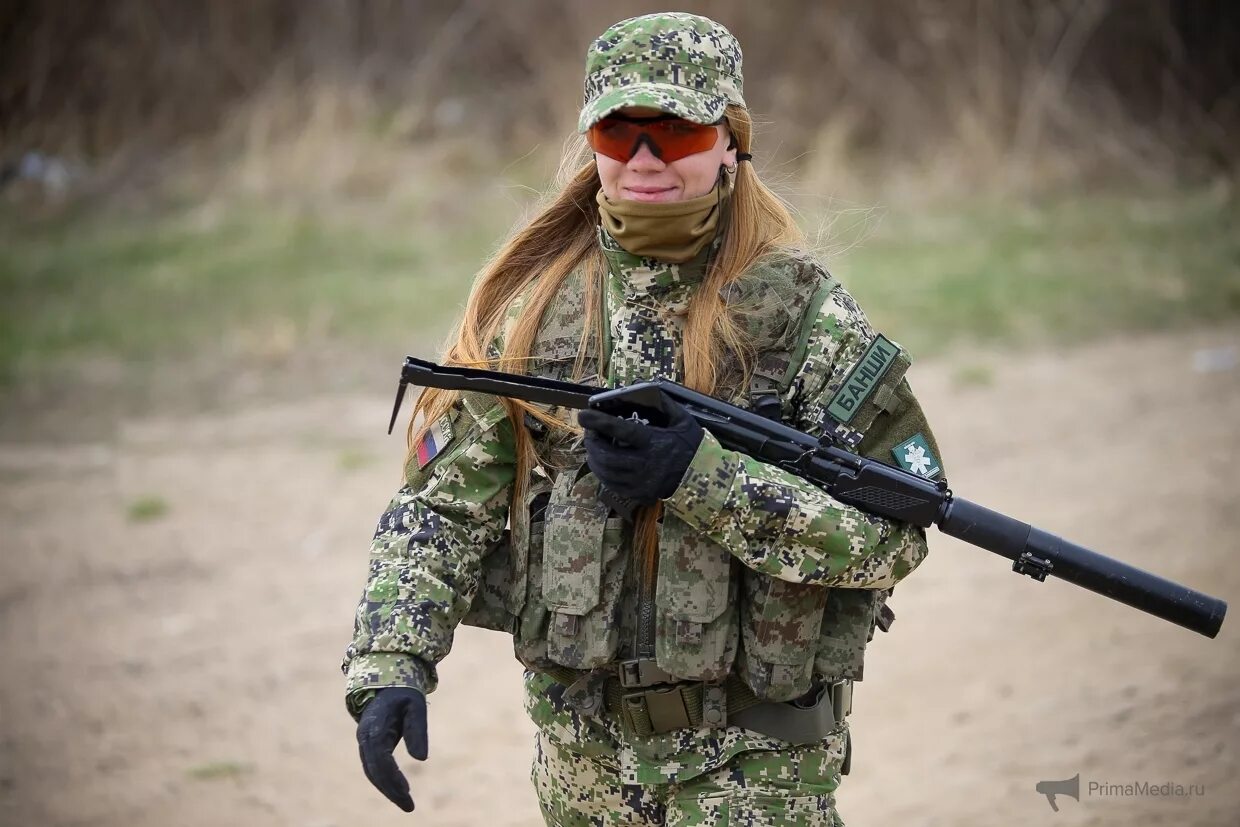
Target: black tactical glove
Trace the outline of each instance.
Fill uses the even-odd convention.
[[[680,483],[703,437],[703,429],[683,406],[664,395],[663,407],[669,423],[663,428],[589,409],[579,411],[578,421],[585,430],[585,443],[588,465],[604,486],[617,494],[640,504],[651,504],[672,495]]]
[[[409,754],[415,759],[426,760],[428,751],[425,697],[413,688],[392,687],[379,690],[371,701],[364,707],[358,723],[357,736],[361,761],[366,775],[370,782],[391,801],[407,813],[414,810],[409,784],[397,765],[393,752],[402,736]]]

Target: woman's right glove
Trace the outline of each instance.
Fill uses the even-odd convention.
[[[391,687],[378,690],[374,698],[364,707],[358,722],[357,735],[360,756],[364,771],[371,783],[391,801],[407,813],[415,810],[409,784],[397,765],[393,752],[402,736],[409,754],[417,760],[425,760],[428,754],[426,708],[425,698],[420,691],[405,687]]]
[[[664,395],[663,409],[669,421],[664,428],[590,409],[580,410],[577,420],[584,430],[584,441],[589,467],[605,487],[622,497],[644,505],[672,496],[682,480],[703,438],[703,428],[683,405]]]

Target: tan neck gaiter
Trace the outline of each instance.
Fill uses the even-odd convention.
[[[629,200],[611,201],[599,189],[596,199],[603,228],[625,250],[635,255],[678,264],[690,261],[711,241],[717,231],[724,200],[731,191],[721,183],[705,195],[691,199],[668,202],[645,202]]]

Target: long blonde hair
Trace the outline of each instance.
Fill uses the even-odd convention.
[[[523,374],[543,316],[568,279],[576,273],[583,281],[585,304],[583,330],[595,334],[583,336],[574,371],[578,378],[591,341],[598,347],[606,320],[597,313],[608,270],[597,241],[596,193],[601,186],[596,167],[583,138],[566,148],[556,189],[548,202],[526,226],[515,232],[479,272],[454,339],[443,357],[444,364],[490,368]],[[720,296],[722,290],[742,277],[758,260],[779,248],[803,245],[804,238],[784,203],[758,177],[749,162],[738,164],[722,244],[686,311],[682,353],[685,385],[711,395],[720,379],[719,367],[730,353],[748,373],[752,347]],[[527,402],[501,398],[515,434],[516,475],[510,505],[520,509],[536,458],[524,417],[528,414],[555,431],[570,427]],[[406,463],[413,461],[417,446],[430,426],[450,409],[460,395],[455,391],[427,389],[419,396],[407,434],[409,450]],[[745,108],[729,104],[724,118],[739,152],[749,153],[753,134],[753,121]],[[650,508],[638,523],[639,534],[648,535],[653,526]],[[525,297],[514,321],[505,329],[512,301]],[[503,335],[503,351],[496,360],[491,346]]]

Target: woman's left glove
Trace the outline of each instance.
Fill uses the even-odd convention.
[[[596,410],[586,409],[578,412],[578,421],[585,431],[585,444],[588,465],[604,486],[619,495],[641,504],[650,504],[670,496],[676,491],[703,437],[703,429],[684,407],[665,395],[662,402],[669,422],[664,428],[648,425],[633,419],[625,419]]]
[[[428,754],[426,704],[423,694],[416,689],[404,687],[381,688],[362,710],[357,729],[360,756],[366,776],[376,788],[401,809],[407,812],[413,811],[414,805],[408,782],[396,763],[393,752],[402,736],[409,754],[417,760],[426,760]]]

